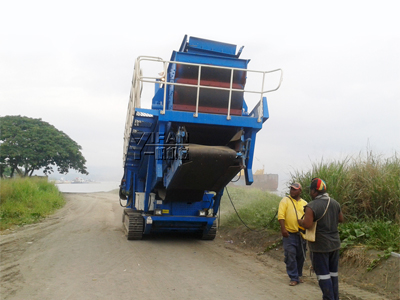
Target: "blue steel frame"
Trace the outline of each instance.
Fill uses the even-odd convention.
[[[194,117],[193,112],[177,111],[172,110],[173,92],[167,90],[167,102],[165,114],[161,113],[165,85],[161,88],[156,83],[152,109],[135,108],[135,119],[142,120],[139,116],[140,112],[147,116],[147,122],[152,124],[147,130],[147,135],[140,138],[145,140],[138,143],[138,138],[134,137],[134,127],[132,131],[130,148],[140,147],[140,153],[134,156],[130,153],[126,160],[124,178],[121,188],[128,197],[128,207],[136,210],[135,203],[135,192],[144,193],[144,208],[142,214],[144,218],[144,235],[153,232],[178,231],[189,232],[200,232],[207,233],[215,221],[224,189],[213,194],[205,191],[202,201],[190,203],[190,201],[183,203],[170,202],[166,204],[155,201],[153,209],[160,209],[164,212],[162,216],[156,216],[151,213],[149,205],[150,194],[157,184],[164,182],[168,171],[165,161],[159,157],[159,153],[164,150],[164,146],[172,123],[187,124],[203,124],[226,127],[234,127],[245,131],[244,140],[248,141],[247,156],[245,172],[245,178],[248,185],[253,182],[252,169],[256,137],[256,133],[262,128],[262,124],[269,118],[268,106],[266,97],[263,98],[262,122],[258,122],[258,106],[251,112],[244,111],[242,116],[231,116],[230,121],[224,115],[201,113]],[[236,58],[241,54],[235,55],[236,45],[227,44],[195,38],[191,38],[188,46],[186,35],[179,52],[173,52],[171,61],[180,61],[233,67],[246,69],[249,61]],[[201,217],[197,215],[198,210],[213,208],[213,216]],[[170,64],[167,80],[174,80],[174,64]],[[243,99],[243,108],[247,111],[247,105]]]

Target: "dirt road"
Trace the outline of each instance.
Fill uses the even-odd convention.
[[[271,262],[259,262],[254,256],[236,252],[225,247],[225,241],[218,237],[213,241],[204,241],[190,237],[175,236],[153,237],[139,241],[127,241],[122,230],[121,220],[122,209],[119,205],[117,195],[110,193],[96,193],[92,194],[66,194],[67,203],[65,207],[49,218],[39,224],[26,226],[1,237],[1,299],[55,299],[59,300],[66,299],[206,299],[321,299],[321,293],[317,286],[306,283],[293,287],[288,287],[288,278],[282,269],[276,267],[276,263],[271,257]]]

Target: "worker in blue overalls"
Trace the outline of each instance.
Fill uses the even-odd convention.
[[[338,229],[338,223],[344,220],[340,205],[337,201],[330,197],[327,191],[326,183],[321,178],[313,178],[310,187],[310,194],[313,200],[305,208],[304,220],[298,219],[299,224],[307,229],[311,227],[314,221],[318,220],[316,228],[315,242],[308,243],[310,249],[312,265],[315,273],[317,276],[318,282],[323,294],[323,299],[330,300],[339,300],[338,268],[340,247],[341,245]]]

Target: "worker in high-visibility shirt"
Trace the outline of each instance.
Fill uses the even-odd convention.
[[[293,183],[290,187],[290,195],[283,198],[280,202],[278,212],[278,220],[280,224],[283,239],[284,257],[285,255],[284,261],[286,265],[286,270],[290,280],[289,285],[294,286],[304,281],[301,279],[302,275],[306,252],[306,241],[300,236],[298,220],[304,215],[304,208],[308,203],[300,197],[302,190],[300,183]]]

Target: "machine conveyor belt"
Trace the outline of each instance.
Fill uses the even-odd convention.
[[[205,190],[218,192],[235,177],[242,167],[242,160],[237,155],[236,151],[226,146],[207,146],[203,145],[189,144],[186,148],[188,151],[188,156],[176,170],[167,188],[167,196],[174,194],[175,197],[180,192],[185,194],[190,191],[198,191],[201,196]]]

